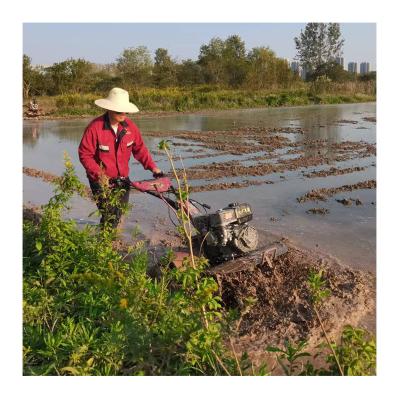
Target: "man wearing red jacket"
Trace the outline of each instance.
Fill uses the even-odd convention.
[[[129,176],[129,167],[128,163],[131,155],[142,164],[145,169],[152,171],[155,178],[163,175],[162,171],[155,164],[143,140],[139,129],[131,120],[126,117],[126,113],[135,113],[139,111],[135,105],[129,102],[129,93],[121,88],[112,88],[107,98],[95,100],[95,104],[108,112],[90,122],[86,128],[79,146],[79,158],[86,171],[90,186],[98,208],[102,216],[100,222],[103,227],[106,222],[116,228],[120,222],[122,211],[120,207],[112,206],[101,196],[102,188],[99,180],[103,177],[107,177],[112,190],[125,189],[121,198],[121,204],[127,204],[129,200],[130,181]]]

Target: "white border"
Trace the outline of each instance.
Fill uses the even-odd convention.
[[[372,1],[353,2],[336,0],[332,3],[317,1],[268,2],[264,1],[179,1],[175,0],[146,2],[118,1],[83,2],[74,0],[63,3],[38,0],[30,3],[14,2],[14,9],[6,9],[1,28],[2,46],[2,59],[1,63],[2,91],[1,101],[3,121],[2,144],[2,212],[2,287],[1,291],[2,317],[1,341],[4,351],[1,364],[2,392],[12,398],[20,398],[26,395],[29,399],[66,398],[117,398],[121,395],[137,398],[189,398],[193,399],[218,398],[267,398],[272,396],[334,399],[341,397],[376,398],[384,396],[383,391],[398,392],[394,387],[397,373],[398,343],[396,325],[398,309],[399,262],[397,256],[399,223],[395,190],[398,180],[397,165],[391,162],[397,159],[399,151],[398,110],[394,108],[399,97],[398,81],[398,13],[395,7]],[[214,378],[70,378],[21,377],[21,272],[20,268],[22,183],[21,175],[22,153],[20,106],[21,98],[22,22],[133,22],[308,22],[312,21],[347,22],[378,22],[377,58],[378,84],[378,250],[378,377],[360,378]]]

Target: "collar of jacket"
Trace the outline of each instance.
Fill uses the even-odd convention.
[[[103,129],[105,129],[112,130],[109,118],[108,112],[106,112],[103,116]],[[119,123],[122,125],[125,129],[128,125],[128,124],[125,120]]]

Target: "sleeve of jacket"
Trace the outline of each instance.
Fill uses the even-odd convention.
[[[81,140],[78,151],[80,161],[84,167],[86,171],[89,178],[94,181],[98,180],[101,170],[100,165],[96,162],[95,157],[97,146],[97,136],[94,128],[89,125],[86,129]]]
[[[132,149],[132,153],[135,159],[141,163],[146,170],[152,170],[157,167],[152,158],[150,153],[145,144],[138,128],[136,126],[135,131],[135,139],[134,144]]]

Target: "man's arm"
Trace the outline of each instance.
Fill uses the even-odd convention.
[[[97,138],[93,128],[89,127],[85,131],[81,140],[78,151],[80,160],[86,171],[90,179],[94,181],[98,180],[101,170],[100,166],[95,160],[95,155],[97,147]]]

